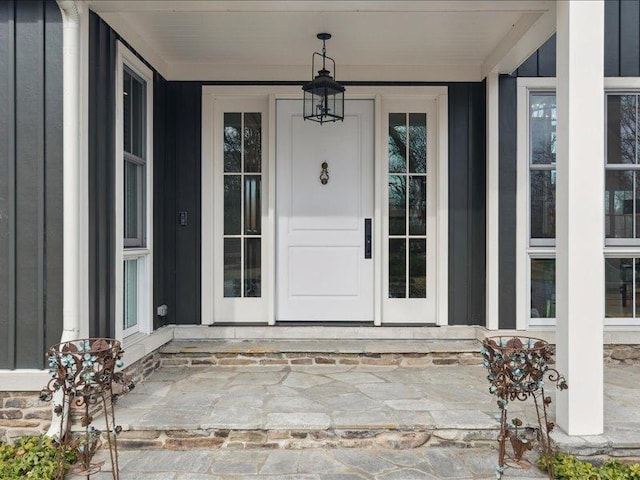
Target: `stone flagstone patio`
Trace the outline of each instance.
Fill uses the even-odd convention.
[[[424,445],[442,445],[457,444],[467,446],[494,445],[498,424],[496,403],[489,393],[484,367],[471,365],[410,367],[359,365],[284,366],[210,366],[161,368],[119,401],[116,410],[116,420],[124,429],[119,440],[122,448],[151,448],[186,449],[225,447],[243,448],[264,447],[306,448],[311,447],[362,447],[413,448]],[[638,454],[640,447],[640,370],[634,365],[606,365],[605,370],[605,435],[587,438],[570,438],[558,433],[555,438],[565,447],[587,454],[609,453],[623,455]],[[519,412],[526,421],[534,424],[533,405],[515,402],[509,406],[513,415]]]

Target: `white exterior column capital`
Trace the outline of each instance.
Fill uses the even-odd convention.
[[[558,425],[570,435],[594,435],[603,433],[603,335],[604,313],[604,201],[604,2],[599,0],[557,2],[557,144],[556,231],[557,252],[556,269],[557,327],[557,366],[559,371],[567,377],[569,390],[558,394],[556,408]]]

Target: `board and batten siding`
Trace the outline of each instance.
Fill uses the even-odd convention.
[[[43,368],[45,348],[59,341],[62,330],[62,240],[62,22],[60,12],[55,0],[0,0],[0,369]]]
[[[500,317],[499,324],[500,328],[516,328],[516,288],[522,288],[516,284],[515,264],[516,260],[515,233],[516,229],[516,205],[515,201],[517,110],[517,77],[556,77],[556,39],[554,35],[511,74],[500,77],[500,130],[499,134],[500,192],[499,208],[500,226],[499,242],[500,246],[499,275],[500,288],[499,299]],[[605,27],[604,68],[606,77],[640,77],[640,0],[606,0],[605,5]]]

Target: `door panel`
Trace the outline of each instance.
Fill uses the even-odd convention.
[[[373,321],[374,301],[374,258],[365,259],[365,218],[373,218],[373,143],[373,101],[347,101],[345,121],[321,125],[303,120],[299,101],[282,100],[277,102],[277,153],[276,157],[277,229],[277,320],[306,321]],[[324,161],[327,165],[328,182],[324,184],[319,180]]]

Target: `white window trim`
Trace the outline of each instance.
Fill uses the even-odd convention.
[[[516,330],[525,330],[530,327],[555,326],[555,319],[545,318],[535,319],[530,317],[531,286],[530,277],[530,258],[537,256],[555,257],[555,247],[547,248],[530,248],[529,241],[529,131],[529,93],[539,91],[556,90],[556,78],[526,78],[517,78],[517,181],[516,210],[517,214],[516,229],[516,284],[525,288],[516,288]],[[640,77],[610,77],[604,79],[605,94],[609,92],[640,91]],[[603,262],[605,257],[633,257],[640,258],[640,247],[635,247],[628,244],[617,246],[615,241],[603,249]],[[640,327],[638,319],[620,318],[603,318],[606,327]],[[603,151],[603,169],[605,168]]]
[[[214,247],[213,242],[215,231],[214,220],[214,140],[212,136],[215,115],[214,107],[216,99],[235,98],[239,100],[260,97],[268,99],[268,110],[266,115],[268,135],[268,144],[264,160],[268,165],[268,169],[263,171],[263,195],[267,197],[267,207],[263,212],[263,241],[268,249],[263,271],[263,293],[267,302],[267,324],[274,325],[276,320],[275,289],[276,284],[274,255],[276,243],[275,232],[275,196],[270,192],[275,192],[275,125],[276,121],[275,108],[277,99],[301,99],[300,87],[204,86],[202,92],[202,238],[202,275],[201,279],[202,305],[201,323],[206,326],[222,320],[215,315],[214,288]],[[382,156],[386,151],[386,137],[382,131],[382,103],[388,99],[411,99],[418,100],[430,96],[436,98],[438,127],[437,150],[437,215],[436,320],[438,325],[448,325],[448,92],[447,86],[431,86],[427,87],[350,87],[349,99],[375,99],[375,148],[374,227],[375,239],[382,239],[382,211],[385,193],[380,186],[379,178],[386,178],[387,173],[382,170]],[[374,326],[382,325],[382,260],[376,267],[374,283]],[[374,241],[374,256],[382,259],[382,241]]]
[[[115,337],[126,344],[126,339],[135,333],[150,334],[153,330],[153,71],[118,40],[117,44],[115,93],[116,97],[115,140],[116,157],[115,166],[115,283]],[[146,243],[144,248],[124,248],[124,160],[123,123],[123,68],[124,64],[146,82],[146,185],[145,189],[146,201],[146,214],[144,218],[146,230]],[[145,259],[139,263],[138,322],[135,327],[123,330],[123,285],[124,261],[135,258]]]
[[[556,78],[523,78],[517,78],[517,146],[516,171],[517,175],[516,188],[516,286],[516,330],[525,330],[529,327],[548,326],[555,325],[555,318],[531,318],[531,264],[530,259],[536,257],[544,258],[555,257],[556,247],[552,245],[544,245],[548,242],[536,242],[539,246],[532,245],[529,240],[529,218],[530,214],[529,201],[530,189],[529,172],[529,97],[532,92],[556,91]]]

